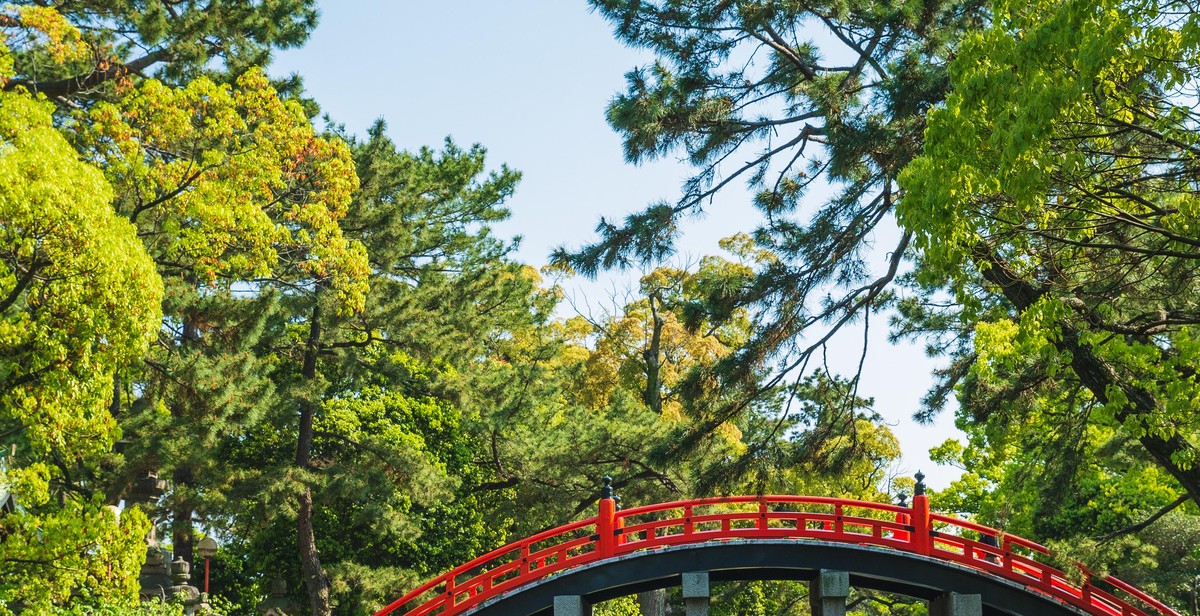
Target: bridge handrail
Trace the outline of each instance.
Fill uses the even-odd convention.
[[[779,495],[713,497],[647,505],[618,511],[612,498],[601,499],[599,515],[535,534],[489,552],[428,581],[385,607],[376,616],[391,614],[431,593],[438,594],[401,613],[405,616],[455,616],[487,600],[562,570],[643,550],[726,539],[806,539],[886,547],[960,564],[1022,585],[1030,591],[1051,597],[1097,616],[1148,616],[1147,612],[1094,585],[1100,581],[1146,605],[1161,616],[1181,616],[1171,608],[1129,584],[1111,576],[1098,576],[1078,565],[1086,580],[1077,587],[1064,572],[1033,557],[1053,555],[1047,546],[963,519],[930,512],[927,496],[918,493],[911,507],[830,497]],[[750,507],[740,511],[696,512],[700,508],[725,506]],[[965,536],[963,530],[994,538],[996,546]],[[820,511],[780,509],[791,504],[828,508]],[[891,520],[851,514],[866,510]],[[634,519],[672,511],[658,519]]]
[[[1000,547],[992,546],[962,537],[955,537],[954,542],[963,545],[962,553],[944,549],[937,546],[939,536],[944,540],[953,535],[935,531],[934,556],[980,568],[979,555],[988,563],[987,555],[998,557],[1006,571],[999,572],[1005,577],[1013,579],[1012,575],[1025,576],[1035,572],[1040,572],[1040,583],[1030,584],[1029,580],[1017,578],[1017,581],[1046,590],[1081,607],[1087,607],[1074,600],[1085,601],[1085,597],[1090,596],[1094,604],[1112,614],[1140,614],[1144,613],[1115,596],[1094,587],[1093,581],[1104,582],[1146,604],[1165,615],[1178,615],[1176,611],[1134,586],[1111,575],[1098,575],[1079,563],[1075,565],[1085,577],[1084,586],[1076,588],[1070,581],[1066,573],[1049,565],[1018,555],[1009,546],[1016,545],[1047,556],[1054,556],[1049,548],[1035,542],[966,520],[940,514],[931,514],[930,520],[951,527],[958,527],[993,536],[999,539]],[[994,572],[990,567],[983,569]]]
[[[1050,549],[1033,541],[1005,533],[999,530],[955,517],[942,514],[930,513],[931,520],[950,526],[955,526],[981,533],[991,535],[1010,544],[1020,546],[1045,555],[1053,554]]]
[[[1081,564],[1077,565],[1085,575],[1089,577],[1099,579],[1135,597],[1145,603],[1164,613],[1173,613],[1174,611],[1163,603],[1132,585],[1119,579],[1111,575],[1107,575],[1099,576],[1088,569]]]
[[[446,606],[447,610],[440,614],[456,613],[454,602],[456,583],[458,577],[476,570],[481,570],[488,564],[516,551],[527,555],[532,545],[582,529],[597,526],[597,517],[591,517],[544,531],[493,550],[454,568],[432,579],[404,595],[381,610],[378,614],[388,614],[420,597],[426,593],[440,586],[444,586],[446,590],[440,592],[438,596],[423,603],[410,611],[405,612],[405,616],[417,616],[429,613],[439,607]],[[496,563],[501,566],[508,563]]]
[[[617,517],[622,518],[690,506],[695,507],[729,504],[745,504],[758,503],[764,500],[771,503],[785,503],[839,505],[846,505],[904,514],[911,513],[909,508],[891,504],[862,501],[832,497],[781,495],[749,496],[740,495],[734,496],[707,497],[698,499],[675,501],[641,506],[617,511]]]
[[[451,571],[461,574],[486,564],[490,561],[512,552],[520,547],[532,545],[554,537],[566,534],[582,528],[596,525],[597,518],[593,517],[543,531],[531,536],[496,549],[455,568]]]

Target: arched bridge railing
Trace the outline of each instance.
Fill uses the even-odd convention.
[[[747,539],[795,539],[884,547],[959,564],[1022,585],[1031,592],[1039,593],[1098,616],[1180,616],[1176,611],[1136,588],[1111,576],[1098,576],[1077,564],[1080,575],[1071,576],[1045,562],[1052,552],[1040,544],[955,517],[931,513],[928,499],[920,488],[910,507],[845,499],[802,496],[743,496],[712,498],[656,504],[618,511],[613,498],[601,498],[597,516],[548,530],[490,552],[434,578],[385,607],[375,616],[452,616],[564,570],[638,552],[668,546]]]

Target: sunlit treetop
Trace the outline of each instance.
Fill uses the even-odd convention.
[[[260,70],[250,70],[228,86],[200,77],[179,89],[151,79],[131,89],[115,103],[103,102],[75,115],[76,140],[88,158],[103,167],[117,191],[116,210],[134,222],[162,270],[194,278],[200,284],[226,287],[239,281],[287,280],[290,284],[315,284],[334,289],[349,310],[360,310],[366,291],[367,259],[362,245],[345,238],[337,222],[345,216],[358,182],[348,147],[340,139],[317,136],[298,103],[282,100]]]
[[[0,272],[0,452],[0,486],[14,497],[18,509],[0,514],[0,613],[47,613],[77,593],[127,604],[136,600],[137,574],[149,522],[139,510],[127,511],[120,523],[85,478],[71,475],[109,453],[120,432],[110,411],[115,372],[139,361],[160,325],[163,288],[154,264],[137,237],[135,227],[112,211],[113,192],[100,170],[82,161],[52,123],[53,106],[18,91],[0,93]]]
[[[113,193],[100,171],[81,161],[51,123],[50,106],[18,93],[3,93],[0,121],[0,246],[5,246],[0,262],[0,405],[10,413],[3,420],[19,422],[27,445],[39,451],[64,447],[78,453],[104,451],[115,426],[106,406],[112,394],[112,370],[139,357],[159,323],[162,285],[152,263],[136,236],[134,227],[113,213],[109,204]]]

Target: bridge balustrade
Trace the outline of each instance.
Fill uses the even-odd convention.
[[[491,599],[569,569],[635,553],[680,545],[762,539],[788,539],[884,547],[957,564],[1020,584],[1031,592],[1040,593],[1097,616],[1181,616],[1169,607],[1131,585],[1111,576],[1099,576],[1079,565],[1079,585],[1070,576],[1044,561],[1053,554],[1043,545],[953,516],[931,513],[927,496],[920,489],[910,506],[823,497],[777,495],[717,497],[648,505],[620,511],[612,498],[600,498],[598,515],[533,535],[490,552],[426,582],[381,610],[377,615],[400,614],[407,616],[451,616],[463,613]],[[983,542],[984,537],[994,539],[995,545]]]

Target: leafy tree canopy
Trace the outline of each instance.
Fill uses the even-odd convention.
[[[1197,147],[1200,125],[1195,111],[1200,21],[1195,11],[1169,3],[1108,1],[1017,4],[997,1],[994,26],[967,37],[953,66],[953,95],[930,118],[925,154],[908,167],[901,181],[908,191],[899,209],[901,223],[913,230],[923,257],[917,279],[923,285],[946,285],[957,299],[957,319],[972,331],[973,345],[960,348],[958,361],[970,368],[962,390],[977,423],[1038,423],[1037,413],[1058,413],[1078,433],[1131,439],[1196,502],[1200,503],[1200,467],[1196,463],[1196,440],[1200,433],[1193,408],[1200,392],[1196,376],[1197,218]],[[999,445],[1003,430],[993,430],[982,442]],[[1081,453],[1064,440],[1062,457]]]
[[[1167,600],[1190,606],[1194,588],[1171,574],[1194,566],[1196,551],[1176,548],[1195,530],[1200,477],[1195,454],[1200,431],[1194,410],[1200,385],[1196,379],[1197,220],[1200,125],[1196,110],[1200,17],[1192,6],[1171,3],[1106,1],[1013,3],[994,1],[995,23],[966,37],[952,66],[952,91],[943,108],[931,112],[925,152],[900,176],[907,193],[898,209],[902,224],[913,231],[923,258],[914,281],[926,289],[946,288],[956,300],[952,309],[904,308],[917,329],[939,330],[954,362],[940,391],[956,386],[962,406],[958,425],[970,435],[967,444],[947,443],[935,454],[967,471],[943,496],[959,508],[1012,531],[1045,539],[1097,569],[1140,582]]]
[[[0,513],[0,612],[42,611],[67,600],[73,590],[123,603],[136,599],[136,573],[148,524],[142,512],[131,510],[118,521],[90,478],[120,433],[108,407],[113,400],[113,374],[142,356],[160,323],[162,283],[133,226],[111,211],[112,190],[100,171],[81,160],[51,122],[52,106],[17,91],[0,93],[0,281],[0,483],[0,505],[12,495],[16,510]]]

